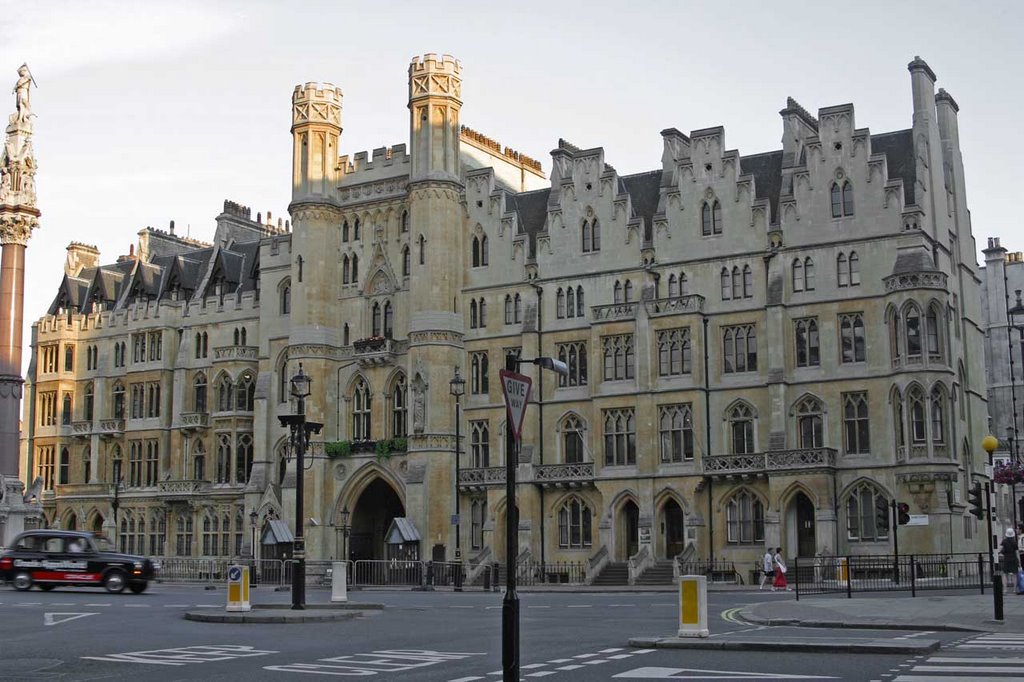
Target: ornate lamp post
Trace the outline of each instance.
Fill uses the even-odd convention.
[[[251,551],[254,563],[254,570],[255,568],[256,562],[258,562],[258,552],[257,548],[258,546],[257,525],[258,515],[256,510],[254,507],[249,514],[251,534]]]
[[[322,431],[322,423],[307,421],[305,413],[305,398],[310,396],[312,379],[304,373],[300,362],[298,372],[290,381],[290,394],[296,401],[297,414],[279,416],[281,425],[289,428],[292,448],[296,456],[296,498],[292,588],[292,610],[303,610],[305,599],[305,564],[303,499],[304,495],[304,459],[310,435]]]
[[[1021,366],[1024,370],[1024,304],[1021,297],[1021,290],[1017,288],[1015,305],[1008,309],[1007,314],[1009,326],[1017,330],[1020,337]],[[1020,463],[1020,435],[1018,430],[1016,398],[1015,391],[1012,391],[1013,395],[1012,408],[1012,426],[1011,447],[1014,463]],[[1017,503],[1015,484],[1012,488],[1012,500],[1014,529],[1017,530]],[[1011,390],[1015,382],[1012,361],[1011,364]],[[1010,341],[1010,353],[1012,354],[1012,341]]]
[[[114,529],[114,542],[115,550],[121,552],[118,518],[118,512],[120,505],[119,499],[121,490],[124,490],[124,479],[118,472],[114,486],[112,505]]]
[[[350,521],[350,511],[348,510],[346,505],[340,513],[340,518],[341,522],[340,531],[342,539],[342,545],[341,549],[340,560],[344,561],[348,561],[347,550],[347,540],[350,530],[349,519]]]
[[[461,437],[460,429],[461,423],[461,404],[460,400],[465,391],[465,380],[460,375],[458,365],[454,369],[454,374],[450,382],[450,393],[455,399],[455,489],[454,498],[455,510],[454,514],[455,526],[455,560],[457,565],[454,580],[454,591],[462,591],[462,561],[461,550],[459,477],[460,473]]]
[[[1003,591],[1003,585],[1000,565],[995,556],[994,539],[992,525],[992,514],[993,510],[992,497],[993,484],[991,480],[985,483],[986,499],[986,512],[988,537],[989,557],[991,564],[991,577],[993,590],[994,610],[994,620],[1002,621],[1004,616]],[[993,462],[992,453],[998,446],[998,440],[991,434],[981,440],[981,445],[988,455],[988,469],[992,469]]]

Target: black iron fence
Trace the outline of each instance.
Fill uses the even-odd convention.
[[[734,562],[721,560],[690,560],[679,562],[679,575],[702,575],[707,577],[708,582],[725,582],[732,583],[743,582],[741,577],[736,570]]]
[[[850,598],[854,592],[909,591],[914,597],[918,591],[975,589],[983,593],[990,578],[991,564],[984,553],[971,554],[932,554],[840,556],[820,557],[813,559],[795,559],[785,576],[795,591],[798,600],[801,595],[822,594],[845,594]]]

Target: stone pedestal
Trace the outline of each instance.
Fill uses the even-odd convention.
[[[16,536],[25,530],[37,527],[42,516],[42,507],[37,503],[25,504],[24,499],[24,486],[21,480],[14,478],[6,478],[0,475],[0,547],[9,547]]]

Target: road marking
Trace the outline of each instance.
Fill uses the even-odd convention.
[[[562,666],[558,668],[558,670],[567,671],[569,671],[579,669],[585,667],[581,665],[565,665],[567,666]]]
[[[189,604],[168,604],[163,606],[166,608],[188,608]]]
[[[449,607],[451,608],[458,609],[472,609],[476,608],[475,606],[467,605],[453,605]]]
[[[615,660],[619,660],[629,658],[634,654],[626,653],[622,653],[624,654],[620,654],[608,656],[609,659]]]
[[[623,651],[623,649],[621,648],[610,648],[608,649],[604,649],[599,651],[599,653],[604,653],[608,654],[613,653],[617,653]]]
[[[552,607],[545,605],[536,605],[534,606],[527,606],[528,609],[548,609]]]
[[[586,665],[594,665],[606,663],[611,661],[605,659],[595,659],[586,661],[585,662]]]
[[[89,616],[98,614],[90,612],[88,613],[73,613],[49,612],[44,614],[44,626],[50,626]]]
[[[87,603],[84,605],[88,606],[97,607],[107,607],[111,605],[110,603]]]
[[[568,608],[592,608],[592,605],[587,604],[589,605],[568,605]]]
[[[655,679],[700,680],[749,679],[839,679],[831,676],[822,676],[756,672],[734,671],[705,669],[650,667],[643,667],[617,674],[612,677],[619,679]]]
[[[574,656],[573,658],[576,659],[584,659],[596,657],[599,654],[593,653],[585,653],[587,654],[582,654]]]
[[[73,606],[76,604],[74,603],[53,603],[52,606]]]
[[[281,653],[277,651],[265,650],[258,650],[251,646],[239,645],[203,645],[167,649],[130,652],[105,656],[83,656],[82,659],[110,662],[141,663],[145,664],[179,666],[195,663],[215,662],[247,657]]]
[[[1020,665],[1024,664],[1024,658],[998,658],[966,657],[933,657],[928,659],[929,662],[956,663],[973,663],[980,664],[985,663],[1013,665]]]
[[[551,675],[556,674],[556,671],[541,671],[527,674],[526,677],[542,677]]]
[[[125,604],[124,607],[129,608],[149,608],[153,605],[149,604]]]
[[[340,676],[369,676],[384,673],[406,672],[420,668],[457,661],[474,656],[484,656],[484,653],[445,652],[430,650],[411,649],[403,650],[387,650],[317,659],[316,663],[295,663],[280,665],[264,666],[265,671],[286,672]]]
[[[448,682],[473,682],[485,679],[484,677],[476,676],[471,676],[467,677],[464,677],[451,680]]]
[[[545,663],[533,663],[535,664],[521,665],[520,668],[526,670],[539,668],[544,667],[548,664]]]
[[[553,659],[549,661],[548,662],[548,663],[553,664],[568,663],[572,661],[572,659],[567,659],[561,658],[563,659]]]

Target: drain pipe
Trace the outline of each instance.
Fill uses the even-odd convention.
[[[543,405],[544,387],[544,371],[539,371],[538,376],[538,391],[537,395],[539,427],[539,441],[538,456],[539,466],[544,466],[544,442],[545,438]],[[539,497],[540,519],[540,562],[543,567],[545,563],[546,549],[545,518],[545,493],[543,484],[537,484]],[[542,302],[543,288],[535,283],[531,283],[537,295],[536,330],[538,347],[537,352],[538,356],[543,355],[542,344]]]
[[[704,375],[705,431],[705,454],[711,454],[711,425],[709,365],[708,338],[708,320],[706,315],[702,315],[702,338]],[[706,476],[708,496],[707,514],[709,562],[714,560],[714,531],[713,508],[713,478]]]

